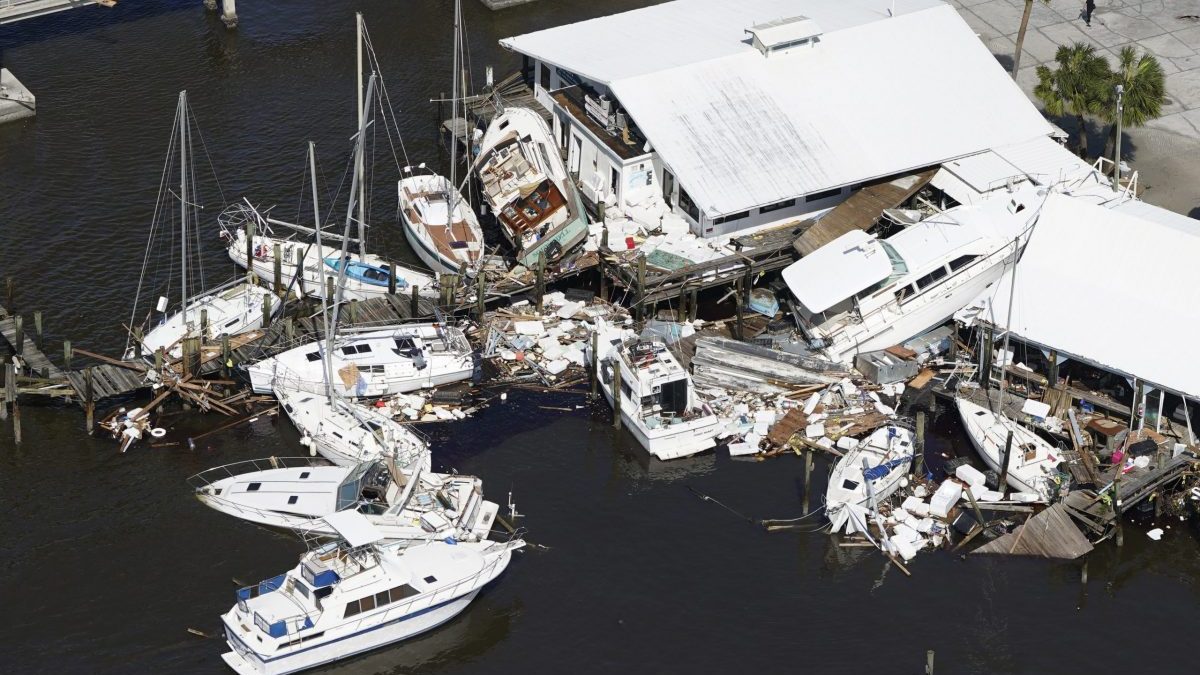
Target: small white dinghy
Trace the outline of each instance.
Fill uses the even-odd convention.
[[[1002,414],[995,414],[986,408],[963,398],[957,398],[956,403],[960,417],[972,445],[990,469],[1000,473],[1003,454],[1009,432],[1014,433],[1006,482],[1011,487],[1019,491],[1038,495],[1042,501],[1049,501],[1055,489],[1052,475],[1062,460],[1061,454],[1056,448],[1033,432],[1023,427]]]
[[[470,476],[433,473],[414,468],[398,466],[393,461],[377,460],[353,466],[331,466],[310,458],[274,458],[244,461],[209,469],[188,479],[199,501],[220,512],[261,525],[330,536],[336,534],[321,518],[339,511],[354,510],[364,515],[388,539],[412,544],[450,536],[460,541],[477,541],[487,538],[499,509],[497,504],[483,499],[481,478]]]
[[[868,491],[868,481],[876,503],[892,495],[898,488],[913,460],[914,452],[913,433],[909,430],[893,423],[877,429],[838,461],[830,476],[825,500],[826,514],[832,524],[832,532],[841,531],[846,525],[853,511],[846,506],[868,507],[871,495]]]
[[[333,375],[331,385],[335,394],[353,397],[378,397],[444,385],[468,379],[473,375],[475,363],[473,349],[461,328],[434,323],[404,325],[357,332],[342,331],[334,338],[329,357],[329,370]],[[245,367],[255,393],[270,393],[278,384],[291,390],[316,393],[326,391],[323,357],[327,342],[313,342],[289,350]]]
[[[349,466],[384,458],[392,458],[400,465],[410,466],[419,459],[422,472],[431,470],[428,444],[408,426],[400,424],[380,411],[322,395],[276,387],[274,392],[281,406],[302,435],[301,443],[308,446],[313,454],[319,454],[338,466]]]
[[[236,604],[221,617],[229,651],[221,656],[228,666],[241,675],[282,675],[320,666],[411,638],[451,620],[468,607],[480,590],[506,570],[514,551],[524,546],[523,540],[466,542],[437,541],[411,547],[382,543],[383,534],[360,513],[345,510],[325,518],[326,524],[341,538],[306,552],[296,567],[280,575],[236,592]]]

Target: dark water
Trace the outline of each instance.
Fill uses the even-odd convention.
[[[873,552],[839,548],[824,534],[767,533],[689,492],[689,485],[754,518],[799,516],[803,464],[795,457],[740,463],[720,454],[665,464],[649,462],[629,436],[611,431],[608,410],[588,407],[583,396],[518,393],[462,423],[434,426],[435,464],[483,476],[492,498],[502,502],[511,486],[531,539],[550,550],[528,550],[462,617],[424,637],[329,669],[345,673],[590,672],[725,672],[920,673],[927,648],[937,650],[937,673],[1195,672],[1190,641],[1197,615],[1198,548],[1191,528],[1177,522],[1157,544],[1131,528],[1123,551],[1106,542],[1091,556],[1089,585],[1080,586],[1078,564],[921,554],[907,579]],[[49,344],[69,336],[77,345],[114,353],[121,345],[178,89],[187,88],[227,200],[245,194],[288,215],[296,213],[306,140],[318,142],[324,181],[336,188],[353,125],[353,9],[365,11],[412,161],[436,160],[435,108],[426,101],[448,87],[448,2],[241,2],[240,29],[230,34],[196,2],[126,2],[112,10],[88,8],[0,29],[3,63],[37,93],[37,121],[0,127],[0,274],[18,278],[18,307],[45,310]],[[214,631],[233,598],[233,579],[257,581],[293,565],[303,547],[293,538],[256,529],[205,508],[187,494],[184,478],[213,465],[259,456],[298,454],[297,435],[285,421],[268,418],[206,439],[195,452],[141,447],[122,457],[109,440],[88,438],[78,408],[23,407],[24,444],[14,448],[8,426],[0,430],[0,672],[222,672],[223,642],[193,637],[186,628]],[[500,75],[519,64],[495,45],[496,38],[644,4],[547,0],[496,14],[464,1],[475,76],[491,63]],[[406,256],[402,237],[389,219],[394,175],[381,162],[375,175],[375,247]],[[956,423],[943,411],[931,424],[930,453],[951,453],[964,445]],[[232,272],[215,238],[205,243],[209,272],[219,278]],[[175,437],[212,426],[221,420],[179,417],[170,424]]]

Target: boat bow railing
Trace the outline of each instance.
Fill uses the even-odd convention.
[[[273,457],[245,460],[211,468],[193,475],[187,479],[187,483],[197,491],[202,491],[213,486],[216,482],[250,473],[274,469],[293,468],[310,468],[331,466],[331,462],[319,457]]]

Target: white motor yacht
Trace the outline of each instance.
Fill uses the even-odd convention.
[[[782,276],[798,302],[800,325],[811,346],[833,361],[850,363],[856,354],[891,347],[941,324],[998,280],[1008,263],[1015,259],[1037,218],[1046,195],[1029,186],[1012,193],[1009,199],[995,199],[975,205],[956,207],[924,219],[883,240],[860,230],[850,231],[787,267]]]
[[[469,379],[473,375],[475,364],[474,351],[461,328],[434,323],[424,323],[356,331],[342,329],[333,340],[329,370],[333,375],[332,387],[335,394],[353,397],[378,397],[449,384]],[[315,393],[326,391],[322,358],[328,344],[325,340],[296,347],[245,367],[255,393],[269,393],[279,385],[291,390]]]
[[[341,511],[323,519],[340,538],[307,552],[296,567],[278,576],[236,591],[236,604],[221,617],[229,651],[221,656],[228,666],[241,675],[282,675],[320,666],[405,640],[453,619],[467,607],[483,587],[497,578],[507,567],[514,551],[524,546],[524,541],[434,542],[413,546],[383,543],[383,534],[358,511]]]
[[[198,499],[213,509],[256,524],[332,536],[336,534],[320,519],[338,511],[353,510],[363,514],[387,539],[415,543],[449,536],[460,541],[475,541],[487,538],[499,509],[497,504],[483,499],[481,479],[471,476],[432,473],[400,466],[387,460],[368,461],[354,466],[338,466],[307,458],[275,458],[250,460],[209,469],[188,479]]]
[[[661,341],[617,338],[605,343],[605,334],[601,333],[601,350],[608,348],[607,356],[602,358],[600,368],[600,387],[611,406],[617,394],[621,397],[620,413],[623,423],[650,454],[661,460],[665,460],[688,456],[713,448],[716,444],[715,438],[721,427],[717,416],[697,398],[691,378]],[[621,374],[620,393],[614,393],[614,374],[619,369]]]

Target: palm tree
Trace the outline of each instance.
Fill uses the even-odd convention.
[[[1012,78],[1016,79],[1020,64],[1024,41],[1033,7],[1034,0],[1025,0],[1025,5],[1016,41],[1012,72]],[[1048,5],[1051,0],[1043,0],[1044,3]]]
[[[1148,53],[1138,54],[1133,46],[1125,46],[1120,52],[1116,69],[1111,72],[1107,95],[1099,112],[1101,117],[1110,125],[1104,152],[1108,157],[1116,138],[1117,111],[1115,89],[1117,85],[1124,86],[1121,119],[1123,126],[1129,128],[1142,126],[1147,122],[1161,116],[1165,97],[1165,74],[1160,64],[1154,56]]]
[[[1099,113],[1108,97],[1109,83],[1112,77],[1107,61],[1097,53],[1094,46],[1082,42],[1067,46],[1060,46],[1054,57],[1058,67],[1055,71],[1044,65],[1037,67],[1038,83],[1034,89],[1034,95],[1044,104],[1048,114],[1059,117],[1069,114],[1074,115],[1078,124],[1078,148],[1081,156],[1088,156],[1088,145],[1085,115]]]

